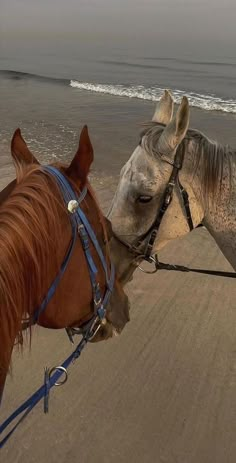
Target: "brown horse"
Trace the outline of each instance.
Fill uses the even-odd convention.
[[[16,170],[16,179],[5,188],[0,195],[0,253],[1,257],[0,280],[0,397],[1,397],[7,372],[9,367],[12,351],[15,340],[22,341],[22,320],[28,318],[33,323],[34,314],[44,298],[60,269],[71,242],[71,229],[70,214],[66,208],[55,178],[43,169],[28,148],[18,128],[13,137],[11,147],[12,155]],[[93,295],[87,261],[79,237],[75,243],[70,261],[56,290],[45,311],[38,316],[37,324],[49,328],[78,327],[87,322],[94,315]],[[87,185],[87,193],[80,206],[87,217],[93,229],[110,269],[110,261],[108,243],[112,229],[100,210],[87,178],[90,166],[93,160],[93,150],[86,125],[81,132],[78,150],[69,166],[56,165],[67,179],[75,192],[79,195],[82,189]],[[106,320],[93,340],[102,340],[111,337],[114,331],[120,333],[129,318],[129,301],[116,279],[106,313]],[[104,269],[91,239],[89,245],[91,254],[98,271],[97,278],[103,296],[106,291],[106,281]]]

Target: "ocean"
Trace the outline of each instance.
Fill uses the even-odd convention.
[[[122,128],[132,121],[130,131],[138,123],[151,117],[150,109],[159,98],[165,88],[170,88],[177,104],[185,94],[192,107],[203,110],[212,118],[213,114],[236,116],[236,57],[214,56],[214,58],[199,55],[170,56],[166,57],[156,54],[145,55],[136,51],[115,50],[103,54],[99,49],[91,51],[69,51],[69,47],[56,53],[46,49],[32,54],[29,49],[26,54],[14,52],[7,54],[0,53],[0,88],[1,96],[0,119],[0,141],[4,140],[8,142],[15,128],[20,126],[28,142],[44,162],[52,158],[65,159],[70,156],[77,143],[79,129],[84,123],[88,124],[94,134],[94,140],[100,152],[100,162],[94,165],[104,171],[109,166],[119,167],[126,158],[128,150],[124,154],[119,154],[122,148]],[[103,155],[113,141],[112,149],[115,154],[111,162],[109,154]]]

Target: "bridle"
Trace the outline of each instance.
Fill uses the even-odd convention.
[[[179,189],[185,211],[185,215],[190,231],[194,229],[189,203],[188,194],[180,182],[179,177],[179,173],[182,168],[183,164],[184,156],[184,151],[177,150],[173,161],[167,159],[164,155],[160,155],[163,162],[169,163],[172,167],[172,171],[168,182],[164,192],[160,208],[157,213],[156,217],[153,223],[146,233],[140,237],[136,246],[140,247],[144,247],[143,258],[148,261],[153,253],[153,249],[156,238],[162,221],[165,214],[171,203],[173,198],[174,188],[177,186]]]
[[[51,368],[45,368],[44,377],[44,384],[37,390],[6,419],[0,426],[0,436],[18,418],[16,423],[0,442],[0,449],[2,448],[19,425],[41,399],[44,399],[44,412],[48,413],[49,397],[50,390],[54,386],[59,386],[65,383],[67,379],[67,369],[75,360],[79,358],[84,348],[88,342],[92,340],[105,321],[107,305],[114,287],[115,275],[114,265],[111,262],[109,269],[105,257],[94,232],[85,214],[80,206],[81,202],[85,199],[87,192],[86,186],[78,196],[73,189],[66,177],[57,168],[50,166],[45,166],[43,171],[55,178],[63,198],[64,202],[70,213],[70,218],[72,233],[72,238],[69,247],[58,274],[51,285],[46,296],[34,314],[33,324],[36,323],[40,316],[45,310],[49,302],[52,298],[66,269],[72,255],[73,250],[78,237],[81,241],[89,271],[93,297],[93,312],[89,320],[78,328],[67,328],[67,333],[72,343],[74,334],[81,334],[82,338],[72,353],[58,366]],[[103,297],[97,278],[97,269],[90,250],[90,241],[92,242],[100,259],[105,274],[106,284],[106,290]],[[64,374],[64,379],[59,380]]]
[[[69,247],[58,274],[55,278],[41,304],[34,313],[33,320],[28,319],[23,321],[23,330],[38,322],[39,318],[46,308],[53,296],[67,267],[73,252],[74,246],[79,236],[84,251],[89,271],[93,296],[93,302],[94,310],[88,321],[82,322],[78,328],[71,327],[65,328],[71,342],[75,334],[83,334],[89,331],[89,340],[91,340],[105,322],[106,308],[110,298],[114,285],[115,275],[115,270],[112,262],[109,271],[106,260],[95,234],[86,216],[80,206],[87,194],[87,187],[84,187],[79,196],[75,192],[67,179],[58,168],[50,166],[44,166],[43,171],[54,177],[57,183],[63,198],[65,204],[70,213],[70,219],[72,231],[72,238]],[[106,293],[102,299],[99,283],[97,281],[97,274],[98,272],[90,251],[89,238],[94,246],[100,259],[105,274],[106,284]]]
[[[152,258],[154,244],[162,221],[164,216],[172,201],[175,187],[178,187],[182,200],[185,215],[190,231],[194,229],[194,227],[190,209],[188,194],[182,185],[179,179],[179,173],[183,166],[184,154],[183,150],[178,149],[176,153],[173,161],[167,159],[164,155],[160,155],[162,161],[167,163],[172,166],[172,171],[163,195],[160,208],[158,210],[154,221],[148,230],[142,235],[135,240],[133,244],[130,244],[115,234],[116,239],[129,249],[130,252],[135,256],[137,260],[142,259],[153,263],[153,256]]]
[[[184,213],[190,232],[195,228],[192,219],[188,193],[182,185],[179,178],[179,173],[183,167],[184,157],[184,151],[180,145],[177,150],[173,161],[169,159],[164,155],[160,154],[161,160],[172,166],[172,171],[162,197],[161,205],[151,226],[144,234],[139,237],[131,244],[121,238],[113,231],[116,240],[126,247],[133,256],[133,263],[135,263],[142,272],[149,274],[155,273],[159,270],[177,271],[186,272],[192,272],[225,277],[236,278],[236,272],[232,272],[216,271],[192,268],[180,265],[170,264],[159,261],[157,253],[153,254],[153,249],[161,223],[166,212],[172,202],[174,190],[177,186],[179,190],[184,210]],[[143,269],[140,264],[142,260],[154,265],[154,270],[149,270]]]
[[[60,170],[52,166],[45,166],[42,170],[54,177],[58,185],[65,204],[70,213],[70,218],[72,233],[72,237],[70,245],[59,272],[50,287],[47,294],[39,307],[34,313],[34,322],[37,322],[40,316],[47,306],[56,290],[61,278],[65,271],[72,255],[75,244],[79,236],[86,259],[89,271],[92,291],[93,303],[93,312],[88,322],[83,323],[82,327],[76,328],[67,328],[67,333],[71,341],[74,334],[80,334],[87,333],[88,340],[91,340],[105,322],[106,310],[107,305],[114,287],[115,275],[115,270],[112,261],[109,269],[106,259],[91,225],[80,205],[85,198],[87,193],[87,187],[85,186],[79,196],[75,192],[67,179]],[[106,290],[104,296],[102,297],[100,286],[97,280],[97,275],[98,271],[93,259],[90,248],[90,239],[100,259],[105,274],[106,286]]]

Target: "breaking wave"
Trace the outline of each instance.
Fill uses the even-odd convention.
[[[70,86],[75,89],[83,90],[98,93],[116,96],[118,97],[135,98],[152,101],[157,101],[161,96],[163,94],[164,88],[157,86],[132,85],[92,83],[79,81],[74,79],[70,80],[65,78],[46,76],[31,73],[9,70],[0,70],[0,76],[8,78],[12,80],[24,80],[28,79],[63,85]],[[227,113],[232,113],[236,114],[236,99],[225,99],[213,94],[204,94],[190,91],[188,92],[177,89],[170,89],[177,104],[185,94],[188,98],[191,106],[209,111],[221,111]]]
[[[164,89],[156,86],[150,87],[146,87],[142,85],[131,85],[129,86],[121,85],[101,84],[82,82],[75,80],[70,80],[70,86],[77,89],[116,96],[123,97],[143,99],[144,100],[157,101],[163,93]],[[184,95],[188,97],[190,105],[199,108],[210,111],[221,111],[229,113],[236,113],[236,100],[230,99],[223,99],[214,95],[208,95],[192,92],[187,92],[176,89],[171,91],[176,102],[178,103]]]

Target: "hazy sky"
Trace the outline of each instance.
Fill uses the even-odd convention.
[[[0,44],[7,46],[27,42],[34,44],[40,43],[46,39],[49,44],[54,42],[69,41],[91,46],[97,44],[104,46],[120,46],[131,47],[144,46],[147,50],[150,45],[153,51],[156,45],[157,49],[180,46],[184,48],[193,47],[207,47],[218,50],[223,49],[236,56],[236,0],[94,0],[0,0]]]

